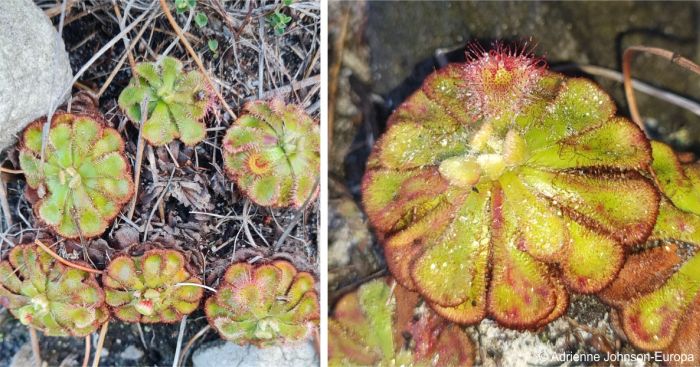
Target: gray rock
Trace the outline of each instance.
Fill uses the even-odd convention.
[[[491,2],[461,1],[457,2],[405,2],[398,5],[394,2],[368,2],[367,20],[363,25],[370,50],[370,64],[373,83],[370,93],[382,94],[393,108],[407,96],[434,67],[431,62],[442,65],[444,56],[441,52],[453,50],[459,55],[470,41],[481,40],[487,47],[489,40],[523,40],[531,37],[536,45],[535,54],[545,56],[550,65],[568,63],[591,64],[619,70],[622,50],[633,45],[645,45],[665,48],[696,61],[700,58],[699,23],[696,15],[700,7],[698,2],[633,1],[585,2],[537,2],[515,1]],[[664,140],[684,150],[700,150],[700,117],[642,93],[636,93],[640,112],[652,130]],[[691,72],[673,66],[665,59],[640,55],[634,59],[633,77],[671,90],[696,100],[700,99],[700,84]],[[619,103],[621,114],[626,114],[626,103],[621,85],[603,77],[595,79]],[[329,7],[335,6],[337,2],[330,2]]]
[[[1,0],[0,6],[0,151],[12,144],[17,134],[30,122],[47,113],[51,105],[61,104],[67,97],[69,93],[62,93],[70,83],[72,75],[68,56],[62,39],[57,45],[57,33],[48,17],[30,0]]]
[[[507,366],[522,367],[537,365],[543,366],[552,365],[570,366],[570,363],[558,363],[564,358],[566,350],[566,335],[565,331],[569,329],[569,325],[562,318],[547,326],[547,335],[553,335],[553,338],[544,338],[539,334],[528,331],[523,332],[501,328],[494,321],[486,319],[477,326],[480,336],[479,340],[485,351],[484,355],[485,359],[480,363],[485,367]]]
[[[27,342],[20,348],[12,358],[9,366],[14,367],[35,366],[34,358],[30,342]]]
[[[142,350],[132,345],[129,345],[126,349],[119,354],[119,357],[124,360],[139,360],[144,354]]]
[[[287,344],[282,346],[277,346],[266,348],[258,348],[252,345],[242,346],[227,342],[218,341],[206,344],[194,352],[192,360],[194,367],[233,366],[260,367],[296,367],[319,366],[319,357],[311,341]]]

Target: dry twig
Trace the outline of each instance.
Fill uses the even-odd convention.
[[[101,354],[106,336],[109,324],[109,320],[107,320],[102,326],[100,332],[95,354],[93,361],[92,367],[98,367],[101,356]]]
[[[35,366],[40,367],[42,366],[42,362],[40,349],[38,337],[35,328],[30,326],[29,328],[30,334],[31,343],[32,351],[34,358]]]
[[[674,52],[660,48],[644,46],[633,46],[626,49],[623,55],[622,64],[625,94],[627,99],[632,119],[640,128],[644,129],[644,124],[640,115],[633,89],[631,74],[631,62],[634,55],[639,52],[648,53],[661,57],[690,71],[700,74],[700,66]]]
[[[64,259],[52,250],[42,242],[36,238],[35,243],[45,251],[54,258],[61,263],[69,267],[95,274],[102,274],[102,271],[88,267],[76,264]]]

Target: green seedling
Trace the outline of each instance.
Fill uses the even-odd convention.
[[[207,42],[208,47],[211,52],[213,53],[214,57],[218,57],[218,47],[219,45],[217,40],[215,39],[209,39]]]
[[[142,130],[143,137],[151,144],[155,146],[161,146],[169,143],[178,138],[189,147],[202,141],[206,135],[206,126],[203,120],[213,104],[213,93],[209,88],[203,75],[196,71],[184,72],[180,61],[171,57],[164,57],[160,63],[144,62],[137,65],[134,71],[135,74],[128,87],[123,90],[119,97],[119,105],[130,119],[137,124],[142,123],[141,106],[146,100],[147,115]]]
[[[42,163],[42,128],[45,122],[44,118],[35,121],[26,128],[22,136],[19,157],[20,164],[29,185],[36,192],[39,199],[34,205],[34,211],[37,218],[64,238],[90,238],[102,234],[117,215],[124,204],[130,200],[134,190],[130,166],[124,153],[124,142],[117,131],[107,127],[101,116],[95,115],[64,113],[60,112],[53,115]]]
[[[198,12],[195,16],[194,21],[195,19],[195,23],[199,28],[203,28],[206,27],[208,23],[208,19],[207,15],[201,12]]]
[[[177,14],[181,14],[188,10],[194,9],[196,5],[196,0],[175,0],[175,7]]]
[[[277,10],[272,14],[270,15],[268,19],[277,35],[281,35],[285,33],[286,28],[293,18]]]
[[[320,139],[318,122],[311,119],[300,107],[285,104],[278,100],[268,102],[258,101],[245,104],[245,113],[229,128],[223,142],[225,168],[230,177],[236,181],[239,187],[248,197],[259,205],[279,207],[290,206],[299,207],[316,195],[320,161]]]
[[[245,263],[234,264],[228,268],[215,296],[210,297],[205,304],[205,311],[210,324],[220,334],[222,338],[241,345],[250,344],[261,346],[268,346],[305,339],[318,324],[319,314],[318,296],[314,288],[314,279],[309,273],[298,272],[293,265],[285,261],[276,261],[270,264],[255,266]]]

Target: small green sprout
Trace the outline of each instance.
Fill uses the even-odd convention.
[[[203,120],[213,104],[213,95],[202,74],[197,71],[183,72],[183,67],[180,61],[171,57],[164,57],[160,63],[145,62],[138,64],[134,70],[135,74],[128,87],[123,90],[119,97],[119,105],[130,119],[138,125],[141,121],[141,103],[147,99],[147,109],[148,113],[143,128],[143,137],[154,146],[161,146],[169,143],[175,139],[179,139],[189,147],[200,142],[206,137],[206,126]]]
[[[230,177],[237,181],[238,186],[248,197],[259,205],[279,207],[286,206],[300,207],[317,192],[316,185],[320,161],[320,139],[318,122],[311,119],[300,107],[293,105],[285,105],[282,101],[274,100],[270,102],[258,101],[247,103],[244,108],[246,112],[230,127],[223,141],[224,161],[225,168]]]
[[[177,14],[181,14],[185,12],[187,10],[193,9],[196,5],[196,0],[175,0],[175,6]]]
[[[208,19],[207,15],[202,12],[198,12],[195,16],[194,21],[195,19],[195,23],[199,28],[203,28],[206,27],[208,23]]]
[[[113,314],[119,319],[129,322],[154,323],[170,323],[178,321],[185,315],[189,314],[197,309],[203,294],[203,289],[195,284],[202,284],[197,277],[190,274],[185,268],[185,261],[183,255],[177,251],[171,250],[150,250],[140,257],[119,256],[111,261],[104,274],[103,279],[106,295],[106,303],[113,308]]]
[[[245,262],[234,264],[228,268],[216,295],[209,298],[205,305],[205,311],[210,324],[225,339],[241,345],[250,344],[261,346],[269,346],[291,341],[301,340],[308,337],[312,329],[317,327],[319,316],[318,296],[314,288],[315,281],[309,273],[298,272],[293,265],[285,261],[276,261],[270,264],[254,266]]]
[[[130,200],[134,191],[130,167],[124,152],[124,143],[119,133],[115,130],[107,127],[102,117],[94,114],[61,113],[54,113],[44,154],[45,162],[41,162],[42,140],[42,128],[46,118],[39,119],[28,126],[23,133],[19,157],[21,167],[24,172],[28,185],[37,192],[40,200],[34,204],[35,216],[64,238],[90,238],[102,234],[117,215],[124,204]]]
[[[219,48],[218,40],[212,38],[207,41],[207,44],[209,49],[215,56],[218,55],[218,46]]]
[[[276,11],[268,17],[269,20],[274,30],[277,35],[281,35],[285,32],[287,25],[291,22],[292,18],[286,14],[282,13],[278,10],[274,10]]]
[[[12,249],[7,260],[0,262],[0,303],[12,313],[22,324],[33,327],[43,332],[48,336],[86,336],[96,331],[110,316],[104,301],[104,294],[92,273],[67,266],[59,262],[38,246],[31,244],[22,244]]]

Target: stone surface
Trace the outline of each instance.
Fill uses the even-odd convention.
[[[264,367],[310,367],[319,365],[319,358],[312,342],[303,342],[261,349],[251,345],[245,346],[241,346],[227,342],[218,341],[206,344],[195,351],[192,359],[194,367],[229,366]]]
[[[9,367],[16,367],[33,366],[37,364],[34,361],[33,353],[32,352],[31,343],[27,342],[22,346],[12,358]]]
[[[126,349],[119,354],[119,357],[124,360],[129,360],[133,361],[141,359],[141,358],[144,354],[142,350],[132,345],[129,345]]]
[[[51,22],[31,0],[1,0],[0,5],[0,102],[0,151],[14,142],[17,134],[30,122],[47,113],[51,105],[60,105],[66,98],[68,93],[61,95],[73,79],[68,57],[62,40],[56,45],[57,33]]]
[[[572,63],[596,65],[619,71],[622,52],[629,46],[642,45],[659,47],[674,51],[699,63],[700,55],[698,37],[700,26],[696,15],[700,7],[699,3],[654,1],[568,2],[532,2],[509,1],[503,2],[412,2],[398,4],[391,2],[368,2],[367,20],[365,32],[370,50],[370,63],[373,79],[372,91],[385,97],[386,108],[393,109],[419,85],[427,74],[449,61],[464,61],[464,48],[471,42],[477,41],[487,46],[494,40],[531,40],[535,54],[546,57],[549,64],[556,68]],[[641,114],[656,135],[682,149],[700,151],[700,117],[670,104],[641,93],[636,93]],[[700,85],[698,76],[663,59],[648,55],[638,55],[633,62],[633,77],[696,100],[700,100]],[[623,114],[628,114],[622,85],[605,78],[595,78],[607,92],[613,95]]]

